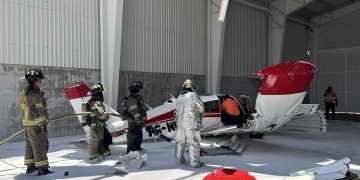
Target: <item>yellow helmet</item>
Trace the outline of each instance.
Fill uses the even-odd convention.
[[[192,80],[188,79],[183,83],[183,88],[188,88],[194,90],[195,90],[195,86]]]

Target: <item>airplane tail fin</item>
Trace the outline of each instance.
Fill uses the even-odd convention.
[[[294,116],[296,111],[302,102],[304,98],[316,71],[316,67],[312,64],[306,61],[288,61],[259,71],[253,74],[263,79],[261,85],[256,101],[256,116],[262,117],[263,121],[257,122],[257,127],[263,131],[268,128],[274,130],[287,122]]]
[[[79,84],[74,86],[67,87],[64,89],[65,93],[73,108],[76,114],[82,112],[82,104],[86,103],[90,100],[91,96],[88,95],[89,90],[90,91],[89,87],[82,82],[79,82]],[[119,128],[125,125],[125,122],[123,121],[121,117],[111,116],[107,122],[107,129],[108,129],[110,133],[116,132]],[[105,103],[103,102],[104,107],[105,105],[105,111],[118,114],[118,113]],[[87,126],[83,126],[84,130],[86,134],[87,138],[89,138],[89,127]],[[79,122],[81,123],[83,122],[81,116],[78,116]]]

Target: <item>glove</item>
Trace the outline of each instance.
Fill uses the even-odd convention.
[[[90,126],[91,124],[89,120],[85,121],[81,123],[83,127],[84,126]]]
[[[43,135],[48,134],[47,127],[45,126],[40,126],[40,133],[39,134]]]
[[[45,121],[40,123],[39,122],[40,133],[38,134],[48,134],[47,127],[47,121]]]

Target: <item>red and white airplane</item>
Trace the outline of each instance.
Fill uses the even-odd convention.
[[[251,109],[250,99],[246,96],[240,96],[237,100],[243,112],[247,113],[251,126],[247,125],[240,127],[235,125],[225,126],[221,120],[221,102],[223,95],[210,95],[200,96],[205,106],[205,111],[203,114],[203,127],[201,130],[202,135],[223,135],[221,134],[258,133],[262,138],[262,133],[272,131],[282,126],[295,116],[297,110],[301,105],[316,71],[316,67],[311,63],[304,61],[289,61],[259,71],[253,74],[262,79],[262,83],[256,100],[255,113],[249,112]],[[164,135],[170,138],[174,137],[176,129],[176,124],[174,118],[174,114],[176,107],[176,99],[172,98],[160,106],[148,110],[147,113],[148,120],[144,122],[146,126],[153,128],[156,132],[160,132]],[[81,104],[86,103],[91,97],[87,95],[90,89],[81,81],[78,85],[65,88],[65,93],[76,113],[81,113]],[[111,116],[107,123],[107,127],[112,136],[114,143],[121,143],[126,142],[126,135],[128,127],[127,120],[120,117]],[[153,133],[154,131],[149,132],[145,127],[143,130],[143,140],[152,139],[156,137]],[[107,112],[117,113],[117,112],[104,103]],[[89,132],[89,128],[84,125],[84,129],[88,137]],[[78,115],[80,123],[82,118]]]

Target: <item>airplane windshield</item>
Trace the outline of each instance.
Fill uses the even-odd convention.
[[[219,101],[217,100],[214,101],[204,102],[205,110],[205,112],[218,112],[220,111],[219,106]]]

